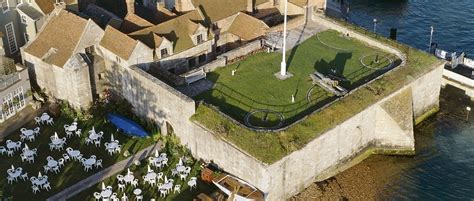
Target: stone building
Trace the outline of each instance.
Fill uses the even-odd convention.
[[[103,60],[96,52],[96,47],[100,40],[104,32],[98,25],[91,20],[87,20],[65,10],[58,8],[53,11],[51,16],[42,30],[36,38],[24,48],[22,54],[25,64],[28,68],[33,81],[33,85],[44,91],[53,98],[67,101],[73,106],[78,108],[82,107],[86,108],[90,106],[94,99],[101,91],[98,90],[102,84],[103,78],[100,76],[104,68],[104,64]]]
[[[55,0],[31,0],[27,1],[13,0],[0,0],[0,32],[4,33],[2,37],[3,44],[5,45],[4,49],[7,56],[12,56],[19,55],[20,48],[29,41],[36,37],[37,34],[41,29],[46,20],[53,10],[57,1]],[[62,2],[61,5],[68,9],[77,11],[77,0],[64,0],[67,2]]]
[[[4,122],[4,121],[13,116],[18,112],[25,108],[28,104],[31,99],[31,95],[29,95],[31,91],[30,82],[28,72],[26,68],[18,64],[16,65],[13,59],[8,58],[0,55],[0,118],[0,123]]]

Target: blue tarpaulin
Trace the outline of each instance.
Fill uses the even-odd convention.
[[[110,122],[113,124],[123,132],[126,134],[133,136],[140,137],[144,137],[148,136],[148,134],[140,125],[133,121],[123,116],[117,114],[111,113],[110,112],[107,116]]]

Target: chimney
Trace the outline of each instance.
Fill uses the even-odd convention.
[[[63,2],[56,2],[58,3],[54,3],[54,11],[53,9],[54,14],[57,14],[55,15],[59,14],[60,11],[66,9],[66,4]]]
[[[135,14],[135,0],[126,0],[127,12],[127,14]]]
[[[191,1],[192,0],[175,0],[175,7],[178,12],[185,12],[194,10],[195,8]]]
[[[256,8],[255,4],[256,0],[247,0],[247,12],[252,13],[256,12],[255,11],[255,6]]]

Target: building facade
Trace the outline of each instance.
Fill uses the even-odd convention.
[[[8,58],[0,55],[0,106],[1,104],[0,113],[0,123],[12,117],[18,112],[25,108],[28,104],[31,99],[31,90],[29,77],[28,72],[26,68],[20,65],[16,65],[13,59]]]

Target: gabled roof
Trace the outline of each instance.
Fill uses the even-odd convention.
[[[107,26],[105,30],[104,36],[102,38],[99,44],[103,47],[109,50],[118,56],[126,60],[128,60],[133,52],[138,42],[139,41],[137,41],[122,33],[114,28],[110,26]]]
[[[48,14],[52,12],[54,9],[54,5],[56,2],[56,0],[35,0],[36,3],[41,10],[44,14]]]
[[[163,37],[170,41],[174,43],[174,48],[173,52],[177,53],[184,50],[188,49],[194,46],[193,41],[191,37],[192,35],[200,25],[204,24],[204,18],[201,13],[197,10],[192,11],[178,17],[160,24],[137,31],[129,34],[131,37],[139,39],[151,48],[156,48],[155,44],[150,42],[150,38],[143,40],[143,38],[150,37],[150,32],[155,34],[160,37]],[[155,35],[153,40],[156,39]]]
[[[212,23],[223,19],[233,15],[241,11],[247,11],[247,6],[248,0],[191,0],[196,9],[202,6],[204,15],[208,17]],[[254,0],[256,6],[260,5],[264,3],[268,2],[268,0]]]
[[[52,16],[37,37],[26,47],[24,51],[36,57],[41,58],[47,62],[63,68],[63,66],[74,53],[75,48],[79,42],[84,31],[87,25],[87,20],[67,11],[61,10],[57,16]]]
[[[28,4],[24,3],[19,5],[18,4],[17,8],[19,11],[23,13],[30,18],[34,20],[36,20],[42,17],[44,15],[41,13],[33,7]]]
[[[239,12],[232,23],[228,31],[229,32],[245,40],[252,40],[262,36],[266,33],[266,31],[269,27],[263,22],[262,21],[244,13],[240,12]]]
[[[142,29],[153,26],[153,24],[135,14],[127,14],[124,19],[120,27],[120,31],[124,32],[125,33],[129,33],[137,31],[141,29]]]

